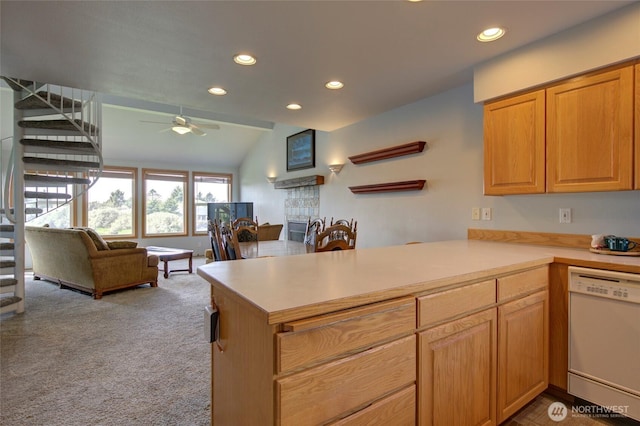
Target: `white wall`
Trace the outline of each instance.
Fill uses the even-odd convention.
[[[294,173],[285,173],[285,137],[301,129],[278,125],[271,136],[263,139],[247,157],[240,169],[241,197],[243,201],[254,201],[261,217],[272,222],[284,216],[284,196],[265,181],[266,174],[275,167],[279,179],[318,174],[325,175],[325,183],[320,190],[320,215],[325,217],[354,218],[358,221],[358,248],[402,244],[409,241],[429,241],[466,238],[467,228],[480,228],[580,234],[607,233],[640,237],[640,191],[493,197],[483,196],[483,149],[482,106],[474,103],[471,84],[382,114],[336,131],[319,134],[316,149],[316,168]],[[360,165],[352,165],[346,157],[409,142],[422,139],[428,143],[424,153]],[[353,195],[348,186],[408,180],[427,179],[427,185],[423,191]],[[491,207],[494,213],[491,221],[471,221],[471,207]],[[573,220],[572,224],[558,224],[558,209],[562,208],[572,208]],[[346,164],[338,175],[332,175],[325,166],[337,160]]]
[[[640,56],[640,3],[635,3],[558,34],[505,54],[481,64],[474,69],[475,102],[481,102],[504,95],[602,67],[604,65],[619,62]]]

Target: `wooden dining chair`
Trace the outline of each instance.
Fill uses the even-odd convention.
[[[315,246],[316,238],[317,240],[317,235],[325,229],[326,218],[322,219],[318,218],[313,220],[309,219],[306,227],[305,234],[303,242],[308,245]]]
[[[214,261],[223,261],[227,260],[226,253],[224,247],[220,230],[220,226],[217,221],[210,221],[209,225],[209,229],[208,233],[210,238]]]
[[[236,235],[239,242],[255,241],[259,241],[258,234],[258,221],[257,216],[255,221],[248,217],[242,217],[234,220],[231,227]]]
[[[346,226],[338,224],[338,225],[329,226],[322,232],[317,235],[314,246],[315,252],[319,252],[339,250],[346,250],[355,249],[357,233],[357,231],[353,230]]]

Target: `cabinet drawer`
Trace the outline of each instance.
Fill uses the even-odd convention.
[[[418,326],[421,327],[439,322],[443,320],[494,304],[496,301],[496,285],[495,280],[489,280],[446,291],[425,296],[418,298]]]
[[[358,349],[368,347],[377,342],[381,342],[411,332],[415,329],[415,302],[413,298],[405,298],[397,300],[384,302],[285,324],[285,330],[291,330],[277,335],[277,372],[288,371],[306,365],[333,358],[341,354],[347,354]]]
[[[390,425],[399,426],[411,426],[415,425],[416,415],[416,387],[413,385],[376,402],[365,408],[351,415],[336,422],[331,423],[327,426],[386,426]]]
[[[276,381],[276,398],[278,409],[278,416],[281,426],[295,425],[319,424],[354,410],[393,391],[414,383],[416,378],[416,336],[412,335],[333,362],[294,374]]]
[[[528,271],[515,274],[498,279],[498,302],[510,299],[540,289],[548,288],[548,266],[543,267]]]

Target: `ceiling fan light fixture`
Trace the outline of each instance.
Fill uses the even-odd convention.
[[[248,54],[238,54],[234,56],[234,62],[241,65],[253,65],[257,63],[256,58]]]
[[[208,92],[213,95],[221,96],[227,94],[227,91],[224,89],[220,87],[212,87],[208,89]]]
[[[188,127],[180,126],[173,126],[171,130],[181,135],[188,133],[191,131]]]
[[[506,32],[505,28],[496,27],[486,29],[477,35],[477,40],[481,42],[489,42],[494,41],[502,37]]]

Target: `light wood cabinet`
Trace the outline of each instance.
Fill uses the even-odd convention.
[[[348,425],[371,424],[371,419],[397,418],[401,424],[415,424],[416,342],[415,330],[416,318],[416,305],[413,296],[363,306],[282,324],[281,331],[275,334],[275,425],[327,424]]]
[[[418,297],[418,416],[420,425],[492,425],[501,423],[545,390],[548,384],[548,311],[548,294],[549,268],[545,266],[442,292]],[[464,316],[465,308],[470,314]]]
[[[491,195],[524,194],[541,193],[545,192],[545,90],[538,90],[533,92],[489,103],[484,106],[484,194]]]
[[[547,88],[547,192],[572,192],[626,190],[633,189],[633,92],[634,76],[633,65],[581,77]]]
[[[640,64],[635,64],[635,91],[634,128],[635,140],[634,144],[635,154],[635,189],[640,189]]]
[[[496,425],[496,419],[496,345],[496,309],[492,308],[419,333],[419,349],[418,380],[419,392],[418,417],[420,426],[441,425]]]
[[[606,69],[574,78],[527,93],[486,103],[484,109],[484,194],[491,195],[609,191],[640,189],[640,91],[640,72],[637,66],[627,64]],[[634,78],[636,83],[634,113]],[[636,129],[634,150],[634,120]]]
[[[521,408],[547,388],[548,382],[548,299],[546,290],[505,304],[498,308],[498,383],[497,387],[498,423],[502,422]]]

